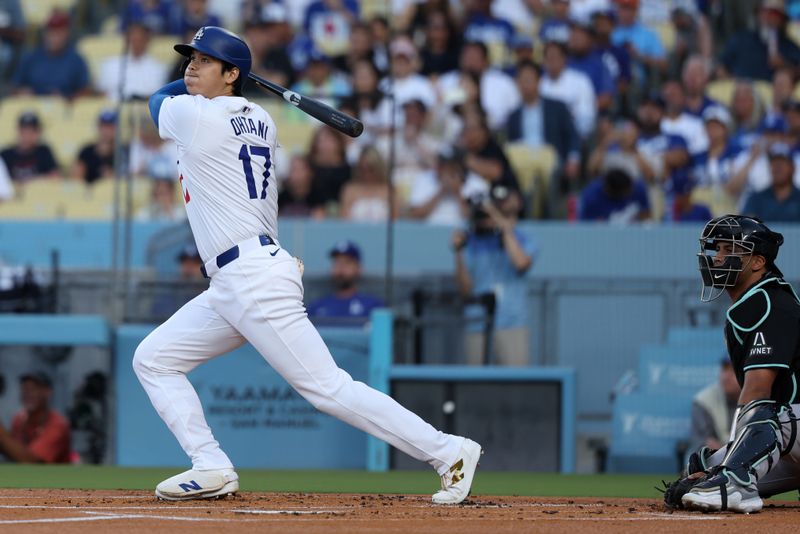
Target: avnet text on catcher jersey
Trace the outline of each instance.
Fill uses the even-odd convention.
[[[276,128],[273,120],[265,110],[241,97],[222,96],[210,99],[197,95],[180,95],[168,98],[162,103],[158,122],[160,137],[176,141],[178,148],[178,171],[189,222],[201,257],[206,262],[240,242],[258,235],[268,235],[277,241],[277,184],[274,174],[273,158],[276,146]]]

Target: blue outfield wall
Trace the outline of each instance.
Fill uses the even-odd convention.
[[[561,222],[526,222],[520,224],[521,230],[539,243],[540,255],[529,275],[533,279],[563,278],[624,277],[638,279],[696,277],[699,225],[694,224],[623,227],[594,224],[573,224]],[[105,222],[24,222],[0,221],[0,261],[10,264],[50,265],[50,251],[58,249],[63,267],[73,269],[105,269],[112,265],[112,225]],[[328,251],[337,240],[348,238],[359,242],[364,252],[364,271],[375,276],[384,272],[386,257],[386,228],[382,225],[357,224],[340,221],[313,221],[285,219],[280,222],[280,240],[283,247],[304,260],[309,273],[323,273],[328,269]],[[395,227],[394,272],[401,275],[428,273],[442,274],[453,273],[453,261],[450,242],[453,229],[409,221],[398,221]],[[183,225],[177,227],[156,223],[133,223],[131,259],[133,269],[148,267],[148,246],[155,235],[188,233]],[[775,225],[775,229],[783,232],[786,239],[778,261],[789,279],[800,277],[800,225]],[[160,261],[158,249],[149,261],[162,269],[174,267],[178,244],[173,248],[163,248],[164,261]]]

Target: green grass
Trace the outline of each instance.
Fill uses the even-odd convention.
[[[383,493],[428,494],[439,488],[435,473],[428,471],[396,471],[384,473],[371,473],[360,471],[271,471],[239,469],[241,489],[245,491],[347,493]],[[671,480],[675,475],[566,475],[531,473],[479,472],[473,487],[474,495],[509,495],[532,496],[660,498],[660,494],[654,488],[662,479]],[[181,468],[126,468],[106,466],[48,466],[1,464],[0,469],[0,488],[122,489],[135,490],[152,490],[158,482],[179,472]],[[777,497],[781,500],[797,500],[798,494],[794,492]]]

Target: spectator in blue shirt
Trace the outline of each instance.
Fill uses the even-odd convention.
[[[616,13],[612,8],[594,11],[591,20],[594,34],[595,48],[600,55],[616,86],[617,100],[617,108],[621,109],[628,91],[628,87],[631,80],[631,58],[626,48],[612,43],[611,37],[616,23]]]
[[[528,306],[526,274],[533,264],[537,253],[537,247],[531,239],[516,228],[516,215],[521,209],[521,200],[517,192],[504,186],[495,185],[487,198],[473,201],[471,229],[467,232],[455,231],[452,242],[455,256],[457,285],[463,297],[476,297],[491,293],[495,300],[495,311],[489,363],[520,366],[529,364]],[[474,365],[486,362],[484,351],[485,340],[481,318],[486,318],[480,306],[472,305],[465,310],[467,336],[465,346],[468,363]]]
[[[782,2],[765,2],[758,11],[758,27],[754,30],[746,30],[733,35],[728,41],[721,55],[719,73],[721,77],[731,76],[741,78],[770,81],[775,70],[784,67],[797,68],[800,64],[800,49],[786,32],[788,19]]]
[[[668,185],[667,192],[668,196],[672,198],[672,204],[671,209],[666,211],[665,216],[665,220],[675,222],[705,222],[713,218],[712,213],[707,205],[693,202],[691,196],[694,185],[695,185],[689,174],[684,172],[670,181]]]
[[[14,76],[13,82],[16,94],[56,95],[72,98],[90,93],[88,68],[84,60],[69,41],[71,21],[68,14],[57,10],[52,13],[45,26],[42,45],[24,55]]]
[[[308,36],[316,48],[331,57],[337,57],[342,55],[346,52],[349,45],[349,36],[351,27],[358,22],[359,12],[359,5],[357,0],[313,0],[306,9],[303,26],[304,33]]]
[[[551,9],[551,13],[549,17],[545,19],[540,28],[539,33],[540,40],[545,43],[553,41],[566,44],[568,42],[570,29],[569,24],[569,0],[552,0],[550,3]]]
[[[613,166],[606,169],[602,176],[589,183],[583,191],[580,198],[579,218],[583,221],[604,221],[614,224],[630,224],[650,219],[650,204],[646,187],[641,180],[634,180],[627,169],[620,167]]]
[[[593,28],[587,23],[572,21],[570,35],[568,44],[569,52],[568,66],[587,75],[591,81],[595,92],[597,110],[603,110],[611,109],[616,92],[616,84],[604,61],[601,53],[595,49]]]
[[[494,16],[491,11],[492,0],[473,0],[469,4],[464,33],[465,41],[477,41],[482,42],[491,49],[494,46],[500,46],[507,47],[511,45],[515,34],[515,30],[511,23],[507,20]]]
[[[177,7],[172,0],[131,0],[125,3],[128,5],[122,15],[121,25],[124,32],[132,21],[141,23],[151,29],[153,33],[162,35],[171,33],[175,28],[176,9]],[[190,30],[194,33],[198,28]]]
[[[206,26],[223,26],[222,21],[220,17],[208,11],[208,0],[184,0],[172,32],[173,33],[180,35],[190,31],[196,31],[200,28]]]
[[[704,187],[710,187],[714,186],[727,188],[736,173],[736,161],[741,151],[741,147],[730,139],[730,134],[732,126],[732,117],[726,108],[718,105],[708,108],[702,117],[709,140],[709,145],[708,149],[694,155],[692,159],[692,175],[697,185]],[[737,195],[741,187],[734,184],[730,194]]]
[[[308,316],[314,319],[315,324],[325,324],[348,326],[365,323],[368,319],[372,310],[384,306],[383,300],[371,295],[359,292],[357,285],[361,276],[361,252],[359,248],[354,242],[348,240],[337,243],[329,253],[332,261],[330,275],[335,289],[334,293],[316,300],[307,306]]]
[[[635,77],[641,81],[646,81],[651,73],[661,74],[666,72],[667,64],[666,52],[657,34],[637,21],[639,0],[617,0],[617,14],[618,24],[612,34],[612,42],[616,45],[626,47],[636,68]]]
[[[768,149],[768,153],[772,182],[770,187],[749,197],[742,212],[748,215],[754,215],[767,222],[800,222],[800,191],[793,185],[793,178],[795,167],[793,154],[791,148],[786,143],[775,143]]]

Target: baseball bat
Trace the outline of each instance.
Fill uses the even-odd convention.
[[[362,122],[323,103],[310,97],[301,95],[251,73],[248,77],[259,86],[281,97],[290,104],[298,108],[311,116],[345,134],[354,138],[361,135],[364,127]]]

